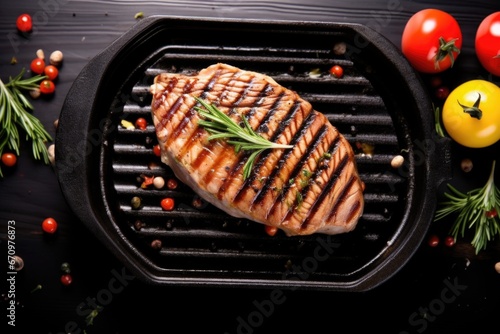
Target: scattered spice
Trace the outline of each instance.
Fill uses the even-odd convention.
[[[160,176],[156,176],[158,177],[154,177],[153,182],[154,187],[157,189],[162,189],[164,187],[165,183],[164,178]]]
[[[156,250],[160,250],[162,247],[162,241],[158,239],[156,239],[151,242],[151,248]]]
[[[16,255],[13,256],[14,264],[14,269],[15,271],[19,271],[23,269],[24,265],[24,261],[23,260],[20,256]]]
[[[391,167],[395,168],[396,169],[402,166],[404,162],[405,159],[404,158],[402,155],[395,155],[391,161]]]
[[[174,199],[169,197],[166,197],[161,200],[160,204],[163,210],[168,211],[170,211],[174,209],[175,203]]]
[[[135,128],[134,124],[130,122],[125,120],[121,120],[121,126],[129,130],[134,130]]]
[[[40,59],[45,60],[45,58],[44,51],[42,49],[38,49],[36,52],[36,57]]]
[[[161,155],[161,150],[159,144],[155,145],[153,148],[153,152],[156,156],[160,157]]]
[[[32,89],[29,92],[30,96],[34,99],[36,99],[40,97],[41,96],[41,92],[39,87],[36,87]]]
[[[321,75],[321,69],[319,68],[314,68],[316,69],[312,69],[309,73],[309,77],[312,78],[319,78]]]
[[[63,273],[67,274],[71,273],[71,271],[70,266],[68,262],[64,262],[62,263],[60,268]]]
[[[50,56],[49,59],[50,64],[56,66],[60,66],[63,60],[63,53],[59,50],[55,50],[57,51],[53,51]]]
[[[454,245],[455,245],[456,241],[454,237],[452,236],[448,236],[446,237],[444,242],[446,246],[451,247]]]
[[[333,47],[333,51],[335,55],[343,55],[346,53],[347,47],[346,43],[344,42],[337,42]]]
[[[33,293],[42,289],[42,286],[43,285],[39,284],[33,289],[32,289],[30,293]]]
[[[58,225],[57,221],[53,218],[51,217],[47,217],[49,218],[44,219],[42,223],[42,230],[47,233],[49,234],[53,234],[57,231]]]
[[[265,231],[267,235],[271,236],[275,236],[277,234],[278,230],[278,228],[277,227],[265,225]]]
[[[470,159],[466,158],[464,158],[461,162],[461,167],[462,171],[466,173],[470,172],[473,168],[473,163]]]
[[[140,209],[140,208],[142,204],[141,198],[137,196],[134,196],[131,200],[131,205],[132,209]]]
[[[428,240],[428,245],[431,247],[437,247],[439,243],[439,238],[438,236],[433,234],[433,235],[430,236]]]
[[[153,184],[154,180],[154,176],[141,175],[141,179],[143,180],[141,186],[143,189],[147,188],[151,185]]]
[[[197,209],[200,209],[204,207],[205,203],[201,198],[196,196],[192,201],[192,206]]]
[[[71,274],[63,274],[62,276],[61,274],[60,280],[63,285],[67,286],[71,285],[72,281],[73,281],[72,276]]]
[[[171,190],[175,190],[178,186],[178,183],[176,179],[174,178],[169,178],[167,181],[167,188]]]
[[[147,127],[147,120],[145,118],[141,117],[140,117],[136,119],[135,124],[136,127],[142,130],[145,130]]]
[[[361,150],[362,154],[367,156],[369,157],[373,156],[374,150],[375,150],[375,146],[371,144],[363,142],[356,142],[356,148],[359,150]]]
[[[48,152],[49,160],[52,166],[55,166],[55,144],[50,144],[48,148]]]
[[[86,320],[86,325],[88,326],[93,325],[93,322],[95,318],[103,308],[102,306],[96,305],[96,308],[94,309],[87,315]]]
[[[134,222],[134,226],[135,230],[140,231],[145,225],[141,220],[137,220]]]

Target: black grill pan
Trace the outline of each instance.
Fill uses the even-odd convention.
[[[229,286],[267,288],[271,287],[345,291],[364,291],[374,288],[395,274],[410,258],[421,243],[434,214],[436,187],[450,176],[449,141],[435,137],[432,106],[419,78],[396,48],[383,36],[363,25],[333,23],[190,18],[154,16],[142,20],[93,59],[78,76],[68,94],[61,112],[56,138],[56,168],[61,188],[71,209],[108,248],[140,278],[149,283],[163,285]],[[213,207],[199,202],[194,192],[181,184],[175,189],[140,188],[142,176],[163,176],[166,181],[174,175],[153,152],[156,138],[151,116],[149,87],[155,76],[163,71],[193,74],[217,61],[269,75],[282,85],[296,91],[327,117],[344,134],[355,150],[359,172],[366,185],[364,214],[353,232],[336,236],[316,235],[302,237],[268,236],[260,224],[233,218]],[[133,123],[139,117],[147,118],[149,125],[146,129],[125,129],[120,123],[125,120]],[[177,207],[172,211],[163,211],[159,204],[163,197],[174,197]],[[341,65],[345,72],[344,78],[333,78],[327,70],[335,64]],[[391,158],[399,154],[405,157],[405,163],[399,168],[390,167]],[[131,200],[135,196],[142,199],[140,209],[131,208]],[[345,52],[337,52],[339,45],[346,47]]]

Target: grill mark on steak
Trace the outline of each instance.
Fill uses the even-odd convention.
[[[191,149],[193,145],[197,145],[198,141],[202,138],[199,138],[205,133],[204,129],[196,124],[195,127],[196,127],[187,140],[185,144],[178,154],[178,158],[185,154]],[[213,88],[220,79],[223,72],[220,70],[216,70],[210,79],[206,81],[199,98],[207,98],[208,93],[212,93],[216,96],[215,92]],[[196,160],[194,160],[193,165],[196,168],[200,167],[209,152],[213,150],[214,146],[214,142],[208,142],[204,150],[196,157],[191,157]],[[189,110],[186,116],[191,117],[187,120],[183,119],[183,127],[179,126],[176,130],[177,134],[181,133],[183,129],[187,126],[194,116],[198,114],[195,108],[201,106],[197,101]],[[185,93],[191,93],[184,90],[182,91]],[[219,93],[222,94],[223,90]]]
[[[294,103],[289,111],[284,115],[283,120],[277,128],[273,135],[273,138],[278,137],[283,133],[296,117],[297,113],[301,108],[299,103]],[[241,195],[242,191],[248,184],[249,178],[243,182],[240,188],[236,190],[235,196],[232,199],[233,201],[238,202],[241,200]],[[298,136],[291,141],[290,140],[289,144],[294,145],[298,140]],[[259,174],[258,172],[252,174],[255,174],[250,177],[255,181],[255,175]],[[231,183],[231,180],[226,180],[225,184]],[[247,159],[249,155],[244,155],[244,158]],[[286,163],[283,159],[282,164]],[[261,159],[263,164],[265,160]],[[279,167],[276,167],[275,170],[279,169]]]
[[[332,219],[337,213],[339,209],[345,202],[347,198],[346,196],[349,192],[349,191],[354,184],[355,178],[351,176],[348,181],[346,185],[342,188],[342,192],[339,195],[336,200],[335,205],[333,205],[331,211],[327,214],[327,219]],[[348,219],[346,220],[352,219],[352,218],[357,212],[360,207],[360,202],[356,201],[353,205],[349,207]]]
[[[338,179],[340,174],[346,166],[348,161],[348,156],[344,155],[341,160],[340,163],[335,166],[335,168],[326,185],[323,186],[321,193],[317,196],[316,200],[309,210],[306,217],[301,224],[301,228],[304,229],[309,223],[311,218],[322,203],[329,193],[328,189],[331,189]],[[338,147],[339,141],[335,141],[333,144],[334,149],[332,155],[333,156]]]
[[[293,154],[293,148],[284,151],[283,152],[278,160],[278,164],[274,166],[270,175],[266,179],[262,187],[255,197],[252,202],[252,207],[258,205],[266,196],[270,191],[276,191],[276,184],[281,180],[280,178],[282,171],[283,167]],[[307,132],[302,130],[308,129],[315,120],[316,116],[314,113],[309,113],[305,119],[302,123],[300,129],[295,134],[293,138],[288,144],[295,146],[301,139],[305,134]],[[295,107],[297,108],[293,108],[293,112],[288,114],[289,116],[291,114],[289,124],[294,117],[301,108]],[[282,191],[279,197],[282,196]]]

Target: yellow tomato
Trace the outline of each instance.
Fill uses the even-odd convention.
[[[443,107],[442,114],[443,124],[449,136],[458,143],[464,146],[472,148],[480,148],[489,146],[500,140],[500,87],[488,81],[479,79],[465,82],[456,88],[450,93],[445,102]]]

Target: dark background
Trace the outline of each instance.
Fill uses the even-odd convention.
[[[24,142],[17,166],[12,169],[3,168],[4,178],[0,180],[0,241],[2,257],[6,259],[7,221],[16,221],[16,252],[25,260],[25,268],[16,275],[16,333],[169,333],[173,332],[244,333],[298,332],[335,333],[381,330],[386,333],[498,333],[498,316],[500,309],[500,276],[493,268],[500,259],[498,239],[490,244],[488,250],[476,255],[467,240],[462,240],[451,249],[442,243],[433,249],[424,242],[409,262],[396,275],[374,290],[362,293],[299,291],[285,291],[280,303],[262,310],[270,296],[269,290],[190,287],[154,287],[138,281],[74,215],[66,204],[53,169],[32,158],[30,145]],[[58,118],[65,97],[74,80],[88,61],[136,23],[134,15],[141,11],[147,16],[155,14],[183,16],[301,20],[361,23],[374,28],[398,46],[405,23],[418,10],[430,7],[446,10],[457,19],[463,31],[463,50],[453,69],[441,76],[450,89],[465,81],[477,78],[500,82],[482,69],[474,54],[474,38],[477,27],[485,16],[500,9],[498,0],[468,1],[330,1],[324,0],[232,1],[74,1],[68,0],[2,1],[0,15],[0,77],[5,82],[24,67],[28,68],[38,49],[44,49],[47,58],[53,50],[61,50],[65,57],[53,98],[34,100],[35,113],[55,139],[54,121]],[[452,145],[453,183],[464,189],[483,186],[490,168],[491,155],[498,155],[498,144],[487,149],[475,150]],[[15,20],[20,13],[32,14],[36,27],[27,39],[16,33]],[[54,217],[60,225],[57,234],[50,238],[41,231],[41,222],[47,217]],[[62,262],[70,263],[74,280],[67,288],[59,282]],[[99,299],[103,307],[91,326],[86,324],[85,317],[93,307],[93,298]],[[446,222],[432,224],[429,234],[437,234],[443,240],[450,225]],[[460,159],[468,157],[474,161],[474,170],[466,176],[459,168]],[[5,274],[2,279],[2,327],[7,323]],[[18,64],[10,65],[11,57],[17,57]],[[42,290],[31,292],[40,283]],[[77,310],[83,304],[83,313]]]

